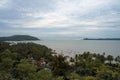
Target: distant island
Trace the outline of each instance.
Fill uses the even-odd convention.
[[[82,40],[120,40],[120,38],[85,38]]]
[[[40,40],[37,38],[32,36],[26,35],[15,35],[11,36],[5,37],[0,37],[0,41],[19,41],[32,40]]]

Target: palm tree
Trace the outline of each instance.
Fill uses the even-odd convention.
[[[115,59],[116,62],[120,63],[120,56],[117,56]]]
[[[113,56],[109,55],[108,54],[107,59],[109,61],[110,65],[113,60],[114,59]]]
[[[63,76],[68,69],[69,68],[69,64],[66,59],[67,59],[67,57],[62,55],[55,55],[53,61],[52,65],[53,69],[53,74],[56,75],[62,75]]]
[[[77,63],[78,59],[78,54],[76,54],[75,56],[75,60]]]

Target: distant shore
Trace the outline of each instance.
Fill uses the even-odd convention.
[[[82,40],[120,40],[120,38],[85,38]]]

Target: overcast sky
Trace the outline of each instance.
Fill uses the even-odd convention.
[[[87,37],[120,37],[120,0],[0,0],[0,36],[6,36],[18,34],[26,34],[41,37]]]

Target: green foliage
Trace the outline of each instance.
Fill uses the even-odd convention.
[[[109,61],[110,65],[113,60],[114,59],[113,56],[109,55],[108,54],[107,59]]]
[[[64,76],[66,71],[69,69],[69,65],[67,61],[66,62],[66,57],[62,55],[56,55],[55,57],[54,55],[53,65],[52,63],[53,70],[53,74],[56,75]]]
[[[96,80],[96,78],[92,76],[87,76],[82,79],[84,80]]]
[[[11,76],[12,77],[9,72],[3,71],[4,70],[0,71],[0,80],[11,80]]]
[[[71,73],[67,76],[69,80],[82,80],[82,79],[77,73],[73,72]]]
[[[120,63],[120,56],[117,56],[115,59],[116,62],[119,63]]]
[[[13,53],[8,49],[5,50],[5,51],[0,54],[0,58],[2,59],[7,58],[11,58],[9,59],[15,60],[17,57],[17,53]]]
[[[6,50],[0,54],[0,80],[11,80],[12,75],[11,74],[13,67],[14,60],[12,59],[15,59],[15,54],[12,54],[11,51],[9,51],[8,49]]]
[[[36,77],[37,79],[35,80],[53,80],[52,73],[50,71],[46,70],[40,70],[40,71],[36,73]]]
[[[105,71],[103,72],[99,72],[97,76],[98,76],[98,80],[100,77],[100,79],[107,80],[113,80],[112,73],[110,72]]]
[[[24,80],[28,79],[29,80],[29,79],[31,76],[32,74],[33,76],[36,71],[36,69],[35,65],[29,63],[29,60],[25,59],[22,59],[18,65],[16,65],[15,71],[17,76],[15,76],[19,79]]]
[[[48,48],[45,46],[32,43],[19,43],[16,45],[12,45],[10,48],[11,51],[14,52],[21,53],[17,55],[19,55],[18,59],[19,58],[20,59],[23,58],[21,59],[26,58],[29,56],[33,57],[36,61],[37,60],[41,58],[42,57],[44,57],[48,59],[51,59],[52,50]]]
[[[55,51],[52,51],[52,49],[48,48],[45,46],[33,43],[19,43],[12,45],[9,44],[11,43],[0,42],[0,80],[120,80],[120,58],[118,55],[115,59],[113,56],[109,55],[106,58],[105,53],[101,55],[102,54],[93,54],[89,52],[85,52],[82,54],[76,54],[75,57],[70,57],[59,54],[58,53],[57,55]],[[52,54],[56,54],[56,55],[52,55]],[[42,68],[39,67],[42,66]]]
[[[9,43],[4,42],[0,42],[0,52],[2,52],[9,48],[9,46],[10,48]]]
[[[58,78],[54,79],[55,80],[64,80],[63,77],[56,77]]]

